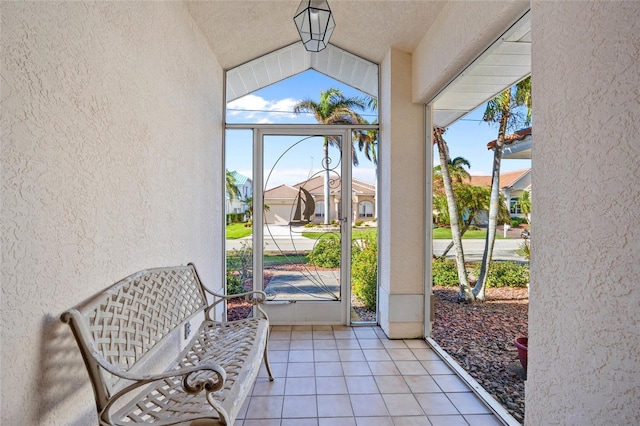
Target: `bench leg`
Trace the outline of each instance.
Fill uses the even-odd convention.
[[[265,365],[268,375],[270,381],[274,380],[271,369],[269,361],[268,352],[269,337],[267,337],[264,350],[264,361]]]

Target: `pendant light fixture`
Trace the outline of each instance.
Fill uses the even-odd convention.
[[[297,28],[302,41],[307,51],[314,52],[318,52],[324,49],[328,44],[332,33],[335,27],[335,22],[328,4],[327,0],[302,0],[294,17],[294,22]]]

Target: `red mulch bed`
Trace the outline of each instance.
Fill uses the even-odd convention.
[[[464,304],[457,302],[458,287],[433,287],[435,298],[435,320],[432,332],[433,339],[512,415],[519,422],[524,422],[524,383],[525,375],[518,358],[517,351],[513,342],[516,337],[527,336],[528,292],[526,288],[488,288],[486,293],[487,299],[484,303]]]
[[[235,298],[237,299],[232,299],[227,302],[227,320],[230,321],[238,320],[246,318],[250,316],[252,308],[251,304],[243,298]],[[253,290],[253,279],[249,279],[242,284],[246,292]],[[265,270],[263,276],[264,287],[265,289],[273,275]]]
[[[249,317],[251,312],[252,305],[243,298],[237,298],[239,299],[234,299],[227,302],[227,321],[233,321],[243,319]]]

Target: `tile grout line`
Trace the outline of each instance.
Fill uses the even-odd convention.
[[[294,327],[284,328],[277,331],[282,332],[281,337],[286,337],[287,345],[286,368],[284,374],[284,387],[282,391],[282,405],[280,411],[280,420],[282,423],[285,407],[285,401],[287,397],[286,385],[289,378],[288,373],[288,368],[290,363],[291,351],[306,350],[304,349],[292,349],[292,342],[296,339],[292,331],[311,331],[311,362],[314,367],[313,375],[314,383],[313,395],[305,393],[300,395],[308,395],[314,397],[316,414],[315,418],[320,424],[319,420],[327,417],[320,417],[320,400],[317,387],[317,375],[316,366],[323,361],[316,360],[316,350],[335,350],[338,354],[338,362],[342,367],[344,362],[340,356],[340,350],[352,350],[356,347],[342,348],[338,347],[338,340],[352,341],[356,341],[357,350],[363,355],[364,360],[356,362],[364,362],[369,370],[371,376],[374,380],[375,389],[382,400],[384,404],[386,415],[374,416],[372,417],[388,418],[393,424],[393,417],[390,412],[379,384],[375,379],[379,374],[374,373],[370,365],[371,362],[383,362],[383,360],[368,360],[365,354],[364,350],[377,350],[384,349],[382,353],[386,354],[389,362],[393,365],[397,372],[393,374],[388,374],[389,377],[400,377],[407,388],[410,395],[418,402],[422,415],[410,416],[423,418],[429,421],[429,417],[416,397],[416,394],[407,381],[407,377],[397,366],[397,361],[416,361],[425,371],[424,375],[433,379],[433,375],[422,362],[431,360],[432,359],[421,360],[419,356],[415,351],[419,347],[414,347],[402,339],[403,345],[399,348],[395,343],[391,344],[385,344],[379,334],[372,328],[367,331],[363,331],[359,333],[351,333],[350,337],[343,334],[336,336],[335,329],[332,337],[315,339],[312,332],[317,331],[323,332],[328,331],[324,328],[317,330],[313,329],[297,330]],[[478,413],[478,415],[493,415],[499,421],[510,426],[520,425],[517,422],[513,423],[508,422],[492,407],[490,403],[479,395],[477,389],[460,374],[455,367],[455,365],[451,365],[427,338],[427,341],[423,340],[424,344],[424,348],[434,351],[437,357],[434,361],[442,361],[452,370],[450,375],[459,377],[467,386],[467,390],[463,393],[471,393],[479,397],[483,404],[489,408],[490,413]],[[351,416],[340,416],[346,418],[357,419],[353,403],[352,395],[367,395],[358,393],[352,394],[348,386],[347,377],[346,373],[343,368],[341,375],[336,377],[341,377],[346,387],[344,396],[349,397],[349,406],[351,410]],[[439,383],[435,383],[440,392],[435,392],[445,396],[459,414],[455,416],[460,417],[466,421],[466,415],[476,415],[472,413],[466,414],[462,413],[458,407],[449,397],[448,393],[443,389]],[[410,351],[413,357],[413,360],[395,359],[390,352],[397,349],[406,349]],[[316,349],[316,341],[331,341],[328,348],[320,349]],[[366,349],[362,347],[362,341],[372,341],[377,340],[377,343],[370,344],[366,344]],[[252,389],[251,397],[254,397]],[[243,420],[247,420],[245,415]],[[480,386],[474,381],[475,385]],[[481,388],[482,391],[487,392]],[[352,377],[358,377],[358,375]],[[404,394],[404,392],[399,393]]]

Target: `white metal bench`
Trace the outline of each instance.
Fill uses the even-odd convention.
[[[264,292],[256,291],[230,296],[215,294],[202,285],[194,265],[158,268],[141,271],[122,280],[62,314],[61,319],[71,327],[81,351],[93,386],[100,425],[123,425],[140,424],[169,425],[201,419],[216,419],[223,424],[232,425],[257,376],[263,357],[269,378],[273,380],[267,356],[269,325],[268,318],[260,306],[266,299]],[[256,316],[237,321],[216,321],[211,317],[215,306],[233,297],[244,297],[254,305]],[[191,321],[197,318],[205,318],[181,352],[176,335],[189,327]],[[207,302],[207,292],[214,298],[212,303]],[[167,354],[179,354],[166,361]]]

